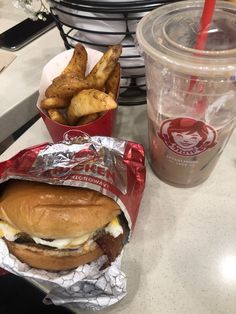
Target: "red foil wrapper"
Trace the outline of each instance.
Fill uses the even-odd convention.
[[[130,230],[132,230],[136,221],[141,200],[145,185],[145,177],[146,173],[145,164],[145,159],[143,146],[137,143],[109,137],[101,137],[97,136],[91,137],[83,135],[72,140],[54,144],[46,143],[28,148],[24,149],[7,161],[0,163],[0,184],[10,179],[17,179],[44,182],[50,184],[89,188],[112,198],[118,203],[128,222]]]
[[[5,270],[1,268],[0,269],[0,276],[7,274],[9,273]]]

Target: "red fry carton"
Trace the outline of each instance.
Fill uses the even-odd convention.
[[[73,135],[77,133],[79,135],[81,131],[93,136],[97,135],[100,136],[111,136],[114,128],[116,115],[116,110],[108,110],[97,119],[87,124],[78,126],[70,126],[61,124],[54,121],[49,118],[47,112],[40,107],[40,103],[43,98],[45,98],[45,92],[47,88],[52,82],[54,78],[60,75],[63,70],[69,62],[73,54],[74,49],[70,49],[63,52],[57,55],[48,62],[43,69],[40,84],[38,101],[37,99],[37,105],[36,105],[54,143],[55,142],[62,141],[71,134],[70,131],[73,131]],[[100,60],[103,54],[102,52],[90,48],[86,48],[88,56],[87,66],[86,73],[88,74],[99,60]]]

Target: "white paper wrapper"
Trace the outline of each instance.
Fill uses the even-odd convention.
[[[116,303],[126,295],[126,275],[120,270],[121,258],[121,254],[111,265],[111,266],[102,271],[99,270],[106,258],[103,256],[94,262],[81,266],[76,269],[71,271],[51,272],[32,268],[25,264],[20,262],[17,258],[10,254],[4,241],[0,239],[0,266],[13,274],[24,277],[30,281],[35,282],[44,287],[46,291],[49,291],[44,300],[45,305],[46,304],[64,305],[73,303],[74,308],[99,310]]]

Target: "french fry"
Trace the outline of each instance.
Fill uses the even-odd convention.
[[[82,45],[78,43],[74,48],[73,56],[64,70],[61,75],[67,74],[70,73],[74,73],[78,75],[78,77],[82,79],[85,78],[85,74],[87,63],[87,53],[86,49]]]
[[[87,63],[87,53],[85,49],[81,44],[76,44],[73,55],[67,66],[65,68],[60,75],[53,79],[52,84],[46,89],[45,98],[41,102],[41,108],[48,111],[48,115],[52,120],[62,124],[71,125],[81,125],[89,123],[97,119],[101,114],[108,110],[116,108],[117,106],[116,100],[118,96],[120,79],[120,66],[117,62],[122,52],[122,45],[117,45],[111,46],[103,55],[99,62],[95,66],[85,79],[85,74]],[[67,108],[67,118],[59,111],[59,109]]]
[[[59,84],[51,84],[47,89],[45,93],[46,97],[52,97],[67,98],[71,98],[80,91],[84,89],[90,89],[91,87],[87,81],[78,79],[79,78],[72,78],[74,79],[70,79],[63,81]]]
[[[84,80],[87,63],[87,53],[85,49],[81,44],[77,44],[74,49],[73,55],[67,66],[59,76],[53,79],[52,83],[47,89],[45,93],[46,97],[56,97],[63,98],[72,97],[75,93],[84,88],[84,86],[89,85],[85,82],[81,87],[81,83]],[[71,92],[69,92],[68,87],[66,87],[67,91],[65,92],[65,87],[73,81],[73,86]],[[63,86],[63,90],[64,92],[60,92],[60,86]]]
[[[102,112],[107,110],[114,109],[118,106],[115,100],[109,95],[105,93],[95,89],[90,89],[88,90],[83,90],[73,97],[67,111],[68,120],[71,125],[73,125],[77,122],[80,117],[99,112]]]
[[[64,125],[68,125],[68,122],[62,114],[56,109],[49,109],[48,112],[49,117],[54,121],[56,122]]]
[[[120,65],[121,64],[117,63],[113,71],[108,78],[105,85],[105,92],[111,96],[112,98],[116,100],[118,96],[120,81]]]
[[[97,119],[100,115],[100,113],[94,113],[92,114],[88,114],[90,115],[83,116],[80,118],[79,119],[77,123],[77,125],[82,125],[87,124]]]
[[[55,109],[64,108],[68,107],[68,106],[70,102],[68,99],[65,99],[57,97],[49,97],[51,98],[46,98],[41,101],[41,108],[46,109]]]
[[[109,48],[104,54],[102,58],[100,60],[94,67],[91,72],[90,72],[86,78],[86,80],[92,88],[94,88],[100,90],[104,87],[107,80],[110,75],[114,69],[120,56],[122,52],[122,45],[118,44],[119,45],[114,45]]]
[[[57,86],[62,84],[71,80],[82,80],[77,73],[71,72],[67,72],[69,73],[62,74],[57,77],[53,79],[52,83],[53,85],[57,85]]]

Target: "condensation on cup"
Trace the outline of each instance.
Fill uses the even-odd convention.
[[[195,48],[201,14],[204,1],[181,1],[158,8],[145,16],[138,25],[137,32],[137,39],[145,59],[147,87],[147,101],[149,140],[149,155],[151,167],[158,177],[165,182],[178,187],[190,187],[200,184],[209,177],[226,145],[235,127],[236,113],[236,34],[235,30],[236,20],[236,5],[223,1],[217,1],[211,25],[208,31],[208,37],[205,50],[196,50]]]

